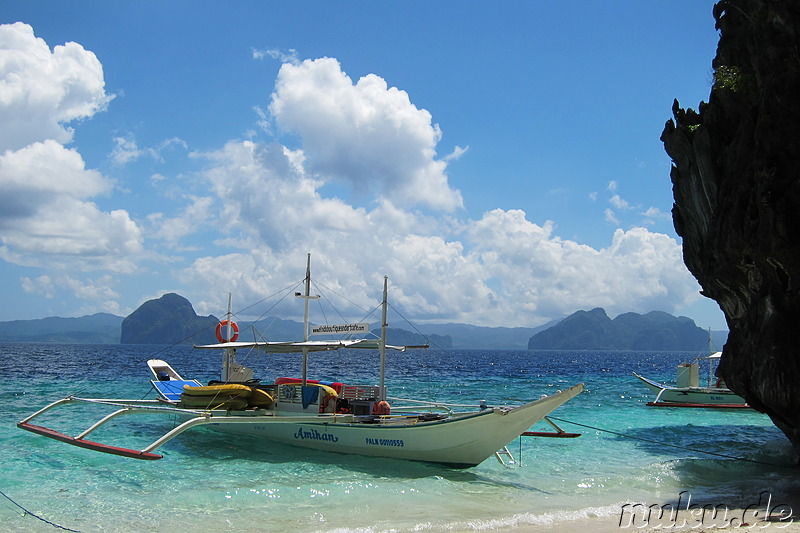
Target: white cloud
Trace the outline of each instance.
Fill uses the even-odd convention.
[[[63,125],[69,121],[88,117],[104,108],[109,99],[105,94],[102,67],[94,54],[73,43],[55,47],[52,53],[44,41],[35,37],[29,25],[18,23],[0,26],[0,122],[4,125],[0,132],[0,235],[0,258],[21,265],[44,266],[54,269],[79,268],[128,272],[136,268],[130,258],[142,250],[140,230],[124,210],[103,211],[88,199],[110,193],[114,183],[95,170],[87,169],[82,157],[76,150],[65,148],[62,144],[71,140],[72,131]]]
[[[310,178],[305,170],[302,152],[294,152],[276,144],[258,144],[250,141],[228,143],[222,150],[204,155],[216,165],[205,173],[213,191],[223,202],[219,216],[224,230],[243,231],[271,247],[281,249],[296,242],[307,240],[307,233],[325,234],[330,241],[342,233],[347,234],[364,228],[367,223],[364,210],[355,208],[336,198],[323,198],[317,190],[324,182]]]
[[[623,199],[618,195],[614,195],[609,199],[609,203],[615,208],[621,210],[629,210],[633,208],[627,201]]]
[[[634,228],[628,231],[616,230],[611,247],[599,250],[551,235],[552,223],[539,226],[526,220],[523,212],[494,210],[473,225],[470,234],[475,242],[474,251],[484,268],[502,283],[497,299],[507,307],[504,311],[511,314],[515,302],[519,302],[522,309],[532,316],[553,318],[575,310],[600,306],[612,313],[627,311],[648,311],[665,306],[679,306],[696,297],[697,284],[683,265],[680,246],[666,235],[649,232],[642,228]]]
[[[177,146],[187,150],[188,146],[186,142],[178,138],[174,138],[168,139],[160,143],[158,147],[148,147],[140,148],[132,134],[125,137],[115,137],[113,140],[115,144],[110,155],[111,160],[118,165],[124,165],[146,156],[158,162],[164,162],[162,151]]]
[[[397,146],[431,154],[440,134],[426,113],[413,108],[404,92],[386,88],[381,78],[367,76],[354,85],[333,59],[282,66],[270,109],[282,127],[300,134],[301,148],[293,150],[275,143],[262,144],[251,141],[230,141],[220,150],[194,156],[207,158],[210,166],[204,175],[218,201],[211,203],[218,211],[220,242],[237,251],[218,256],[201,257],[181,272],[181,281],[197,293],[188,296],[201,314],[219,312],[229,291],[256,300],[302,277],[306,252],[311,252],[315,276],[363,307],[373,307],[383,275],[389,275],[392,301],[416,320],[447,320],[488,325],[536,325],[579,309],[603,305],[610,313],[676,308],[697,296],[698,286],[681,262],[680,246],[671,238],[639,228],[616,232],[611,247],[599,250],[556,236],[553,221],[541,226],[527,220],[524,211],[495,209],[476,221],[426,215],[395,200],[420,179],[412,165],[385,178],[382,187],[366,187],[374,196],[369,208],[355,207],[344,200],[324,194],[331,173],[344,178],[343,167],[353,169],[352,184],[381,173],[385,163],[365,148],[392,160]],[[434,189],[444,181],[443,197],[454,198],[442,174],[429,179]],[[396,113],[405,114],[394,130],[389,125]],[[616,205],[630,209],[628,203],[616,196]],[[342,162],[333,154],[334,148],[346,154]],[[394,188],[393,200],[387,200],[387,187]],[[391,130],[395,142],[384,142]],[[611,208],[606,215],[618,223]],[[369,139],[361,130],[369,131],[376,139]]]
[[[270,122],[299,137],[298,147],[234,140],[211,152],[190,154],[207,167],[195,176],[203,193],[172,195],[186,202],[182,211],[147,214],[146,235],[175,250],[187,250],[192,237],[204,230],[214,234],[214,251],[177,266],[181,292],[191,300],[199,314],[219,313],[231,291],[242,304],[273,293],[302,278],[306,252],[312,252],[315,277],[362,308],[373,308],[380,293],[382,275],[389,275],[392,302],[413,320],[457,321],[488,325],[531,326],[579,309],[603,305],[610,313],[678,308],[697,296],[698,287],[681,262],[680,246],[671,238],[639,228],[616,232],[609,248],[597,249],[557,237],[555,223],[535,224],[521,210],[494,210],[473,221],[453,215],[463,204],[460,192],[448,184],[447,165],[468,150],[458,147],[440,159],[435,151],[442,134],[428,112],[413,105],[408,95],[372,73],[353,83],[334,58],[311,61],[285,63],[281,68],[268,111],[258,115],[262,129],[270,130]],[[78,271],[101,270],[122,274],[137,271],[145,253],[143,231],[125,210],[104,211],[92,199],[111,192],[115,182],[86,166],[80,152],[62,145],[71,138],[68,121],[88,117],[105,106],[101,67],[94,55],[75,44],[69,50],[96,69],[74,69],[77,77],[99,74],[99,83],[83,83],[84,90],[71,93],[61,77],[37,78],[23,87],[53,83],[53,93],[70,93],[69,106],[58,98],[40,108],[23,145],[7,147],[0,159],[0,260],[46,268],[44,274],[20,279],[24,291],[54,299],[67,292],[88,303],[83,309],[119,310],[115,285],[122,282],[106,274],[88,280]],[[113,157],[121,165],[145,156],[159,159],[163,150],[187,145],[174,138],[153,147],[140,147],[131,135],[119,138]],[[24,27],[15,29],[19,42],[38,50],[40,62],[54,61],[56,54]],[[0,80],[0,119],[32,111],[6,94]],[[360,194],[358,205],[335,194],[342,182]],[[38,73],[43,67],[29,57],[25,73]],[[619,210],[631,209],[616,193],[611,203]],[[163,174],[152,174],[151,184],[165,182]],[[609,207],[605,215],[618,225],[615,212]],[[253,51],[286,60],[285,54]],[[175,283],[167,274],[161,286]],[[84,95],[83,106],[74,95]],[[618,189],[613,180],[607,190]]]
[[[621,221],[617,217],[614,211],[610,208],[606,208],[604,212],[604,220],[609,223],[615,225],[620,225]]]
[[[608,184],[606,189],[613,192],[617,190],[618,186],[618,183],[615,181],[617,180],[610,180]]]
[[[436,146],[441,136],[438,126],[431,123],[431,113],[413,106],[406,92],[393,87],[389,88],[383,79],[373,74],[361,77],[356,84],[342,71],[337,59],[323,58],[295,64],[286,63],[281,67],[269,108],[278,125],[286,131],[300,134],[311,172],[326,178],[332,177],[349,184],[356,192],[377,193],[398,202],[450,211],[463,206],[462,194],[449,186],[446,171],[446,162],[436,158]]]
[[[259,60],[267,58],[276,59],[284,63],[298,63],[298,52],[294,49],[289,49],[287,52],[276,48],[270,49],[258,49],[252,48],[252,57]]]
[[[43,205],[57,200],[61,197],[82,198],[105,194],[111,191],[114,184],[97,171],[86,169],[83,159],[77,151],[67,148],[52,140],[34,143],[17,151],[6,151],[0,158],[0,229],[19,217],[29,216]]]
[[[223,150],[205,155],[213,164],[206,174],[213,193],[220,197],[220,231],[238,236],[225,242],[241,250],[227,255],[201,257],[181,273],[184,284],[198,291],[189,298],[204,315],[224,308],[224,295],[230,292],[262,297],[302,275],[306,252],[312,252],[315,276],[364,307],[374,306],[382,275],[389,275],[393,302],[417,320],[449,320],[491,325],[535,325],[585,307],[604,306],[610,313],[676,307],[697,296],[697,284],[682,265],[679,245],[669,237],[639,228],[616,232],[611,247],[599,250],[556,236],[552,221],[540,226],[527,220],[524,211],[493,210],[477,221],[427,217],[384,200],[370,209],[356,208],[320,193],[325,182],[308,177],[302,152],[246,141],[228,143]]]
[[[650,225],[654,224],[658,220],[671,220],[672,216],[671,213],[666,213],[655,207],[650,207],[641,213],[645,218],[643,223]]]
[[[107,275],[88,280],[81,280],[68,275],[59,275],[55,277],[44,275],[35,278],[21,277],[21,286],[25,292],[40,294],[49,299],[54,298],[58,290],[65,290],[79,299],[93,302],[113,300],[119,296],[112,287],[116,282],[111,276]],[[108,304],[104,303],[103,309],[108,308]]]
[[[16,150],[37,141],[52,139],[64,144],[71,141],[74,130],[64,125],[74,120],[87,118],[104,109],[111,98],[105,92],[102,66],[95,55],[74,42],[55,47],[52,52],[45,41],[35,37],[32,27],[20,22],[0,25],[0,122],[3,126],[0,130],[0,150]]]
[[[456,161],[460,159],[469,149],[469,147],[463,147],[455,146],[452,152],[444,157],[443,160],[448,162],[452,161]]]
[[[20,284],[24,292],[34,294],[39,294],[50,300],[55,297],[55,285],[52,278],[47,275],[42,275],[35,278],[23,277],[20,280]]]
[[[119,272],[132,272],[137,268],[131,258],[142,251],[140,230],[123,209],[105,212],[99,210],[95,204],[63,196],[52,203],[42,206],[20,224],[4,228],[0,233],[3,244],[0,248],[0,258],[16,264],[60,269],[75,268],[85,270],[107,270]]]
[[[76,316],[87,315],[102,312],[123,316],[130,314],[133,310],[122,306],[118,303],[119,295],[113,287],[119,281],[107,275],[93,279],[83,280],[67,275],[60,275],[53,277],[45,275],[34,278],[24,277],[20,278],[20,285],[25,292],[31,294],[37,294],[48,299],[63,298],[66,293],[82,302],[75,314]]]
[[[104,268],[119,271],[131,271],[135,267],[128,257],[141,251],[141,237],[139,229],[124,210],[104,212],[85,198],[107,193],[113,184],[96,171],[86,169],[82,157],[76,151],[67,149],[53,140],[35,143],[17,151],[8,151],[0,157],[0,258],[18,264],[42,266],[47,264],[59,269],[78,262],[91,269]],[[53,256],[61,256],[62,260],[52,264]]]
[[[113,148],[110,156],[113,162],[119,165],[124,165],[140,158],[144,152],[140,150],[135,140],[131,137],[116,137],[113,139],[114,143],[114,148]]]
[[[271,120],[269,115],[266,110],[259,106],[254,106],[253,109],[257,116],[256,124],[260,130],[270,136],[274,135],[273,134],[273,130]],[[254,131],[250,136],[252,137],[256,135]]]
[[[189,197],[190,203],[179,212],[177,216],[171,217],[167,216],[162,213],[154,213],[147,216],[151,227],[152,237],[164,241],[170,246],[179,247],[182,239],[197,232],[203,228],[213,226],[216,222],[213,207],[214,200],[209,197]]]

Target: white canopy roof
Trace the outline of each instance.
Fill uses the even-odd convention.
[[[201,349],[230,349],[253,348],[263,350],[269,353],[300,353],[304,351],[310,352],[336,350],[341,348],[364,349],[378,349],[381,342],[377,339],[357,339],[353,340],[335,340],[274,342],[264,341],[242,342],[229,342],[207,345],[194,346]],[[387,344],[385,348],[402,351],[408,348],[424,348],[428,345],[414,346],[396,346]]]

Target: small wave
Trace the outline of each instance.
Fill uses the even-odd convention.
[[[365,528],[340,528],[332,530],[326,530],[326,533],[393,533],[402,531],[423,532],[435,532],[444,531],[452,533],[526,529],[532,528],[567,526],[573,522],[582,522],[596,520],[610,519],[609,524],[616,521],[620,512],[621,504],[604,506],[590,507],[577,510],[555,510],[542,513],[521,513],[499,518],[475,519],[446,523],[425,522],[416,524],[408,528],[402,527],[387,529]]]
[[[542,513],[521,513],[499,518],[475,519],[445,523],[439,523],[432,521],[426,521],[411,525],[398,525],[385,528],[379,526],[321,529],[315,533],[389,533],[412,532],[440,532],[459,533],[504,530],[508,531],[519,530],[526,530],[530,528],[569,527],[570,523],[609,519],[609,524],[615,525],[622,503],[612,505],[591,507],[575,510],[555,510]]]
[[[543,513],[523,513],[500,519],[476,520],[469,521],[464,528],[457,528],[457,530],[481,531],[503,529],[515,529],[527,526],[551,526],[571,522],[602,518],[608,518],[619,514],[620,506],[613,506],[593,507],[577,510],[560,510]]]

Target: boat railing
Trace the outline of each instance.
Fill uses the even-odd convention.
[[[342,385],[339,397],[343,399],[352,400],[362,400],[373,399],[382,397],[381,392],[381,388],[377,386],[347,385]]]
[[[381,397],[381,389],[379,386],[365,385],[342,385],[338,395],[338,399],[345,399],[349,401],[368,400],[373,401]],[[278,390],[277,398],[283,403],[303,403],[302,390],[302,383],[285,383],[275,386]],[[311,403],[319,403],[325,393],[321,391],[317,401]]]
[[[418,410],[421,408],[425,408],[431,410],[431,411],[436,410],[447,412],[451,414],[455,412],[454,408],[465,408],[478,409],[482,410],[488,408],[488,407],[484,401],[479,404],[459,404],[436,402],[395,397],[389,397],[388,399],[395,401],[399,401],[408,403],[413,405],[405,406],[392,406],[392,410]]]

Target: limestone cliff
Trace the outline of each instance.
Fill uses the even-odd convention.
[[[612,320],[603,308],[596,308],[589,311],[578,311],[567,317],[555,325],[542,331],[531,337],[528,343],[528,350],[634,350],[641,351],[654,350],[703,352],[709,345],[709,333],[700,328],[688,317],[677,317],[664,312],[654,311],[643,315],[631,312],[622,314]]]
[[[122,321],[120,344],[171,344],[178,343],[189,344],[193,343],[202,344],[217,343],[214,332],[219,319],[213,316],[197,316],[190,302],[183,297],[173,293],[168,293],[157,299],[147,301]]]
[[[705,295],[717,301],[726,317],[730,331],[719,373],[731,388],[757,409],[768,414],[800,453],[800,357],[795,329],[800,325],[800,43],[800,4],[795,0],[722,0],[712,10],[721,37],[713,63],[714,79],[708,104],[701,103],[698,111],[680,109],[677,101],[673,106],[674,120],[668,122],[661,138],[674,164],[671,174],[674,197],[673,219],[676,230],[683,239],[685,263],[699,281]]]

